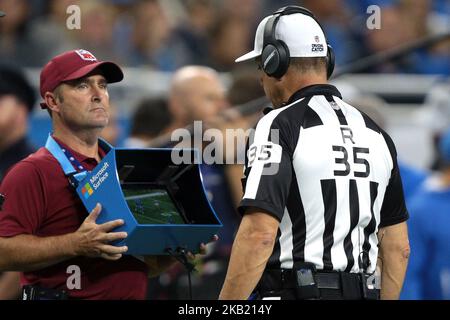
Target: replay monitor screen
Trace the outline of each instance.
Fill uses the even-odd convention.
[[[139,224],[185,224],[186,222],[166,189],[162,188],[127,188],[123,185],[123,191],[126,201],[131,212]]]

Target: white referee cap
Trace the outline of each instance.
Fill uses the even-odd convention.
[[[293,13],[295,14],[284,15],[280,16],[275,28],[275,39],[284,41],[283,42],[289,47],[290,57],[326,57],[328,48],[325,36],[319,24],[311,17],[301,13]],[[239,62],[253,59],[261,55],[263,47],[264,33],[265,26],[271,15],[263,19],[257,27],[253,50],[236,59],[235,62]]]

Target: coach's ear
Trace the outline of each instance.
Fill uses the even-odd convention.
[[[59,112],[60,110],[59,106],[57,102],[57,99],[54,93],[50,92],[46,92],[44,96],[44,100],[47,106],[47,108],[53,112]]]

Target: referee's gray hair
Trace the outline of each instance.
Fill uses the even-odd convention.
[[[297,71],[301,73],[307,73],[309,72],[320,73],[324,72],[326,74],[327,70],[326,61],[326,57],[291,57],[290,60],[290,68],[292,67],[293,68]]]

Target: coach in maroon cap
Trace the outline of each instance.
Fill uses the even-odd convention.
[[[70,185],[59,163],[45,147],[20,162],[9,171],[0,187],[0,191],[6,198],[0,213],[0,271],[7,270],[21,271],[21,285],[32,285],[36,292],[41,292],[48,299],[59,299],[63,290],[68,293],[69,298],[86,299],[144,299],[146,295],[148,273],[157,274],[172,264],[173,260],[167,257],[148,257],[141,259],[128,255],[123,255],[127,250],[127,246],[113,247],[110,242],[128,237],[125,232],[114,232],[115,228],[123,224],[121,219],[98,225],[95,220],[101,213],[100,203],[92,212],[87,213],[75,191]],[[92,171],[105,155],[105,150],[99,147],[98,137],[102,129],[108,124],[109,107],[108,83],[121,81],[124,77],[121,70],[115,63],[98,61],[93,54],[85,50],[74,50],[56,56],[43,68],[40,79],[40,92],[43,99],[42,106],[51,112],[53,129],[52,136],[77,171],[84,170]]]

